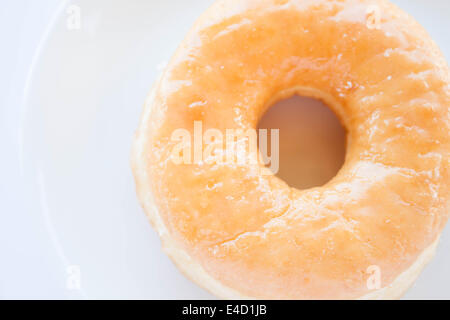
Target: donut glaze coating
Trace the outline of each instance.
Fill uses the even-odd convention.
[[[195,281],[222,298],[313,299],[396,298],[413,282],[430,256],[448,218],[450,203],[450,77],[448,67],[437,46],[417,22],[387,0],[228,0],[217,2],[205,12],[190,31],[148,97],[133,148],[132,163],[139,198],[150,220],[160,233],[164,246],[179,268]],[[203,129],[214,128],[219,130],[256,128],[260,118],[272,103],[296,93],[321,99],[337,114],[347,130],[347,153],[344,165],[335,178],[323,186],[305,190],[291,188],[273,174],[262,174],[263,168],[257,165],[207,163],[180,165],[170,160],[175,142],[170,139],[173,131],[181,127],[193,132],[194,121],[202,121]],[[381,289],[368,288],[368,270],[372,265],[380,269]],[[379,16],[378,25],[369,25],[369,6],[375,6]]]

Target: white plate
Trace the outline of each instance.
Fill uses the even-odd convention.
[[[23,93],[23,104],[9,107],[4,113],[16,121],[1,129],[5,142],[11,149],[5,161],[13,165],[5,174],[6,179],[2,185],[2,194],[7,196],[0,202],[2,255],[0,270],[0,297],[17,298],[184,298],[201,299],[214,297],[187,280],[161,251],[159,239],[148,223],[136,199],[129,163],[130,144],[148,89],[197,16],[211,4],[210,0],[175,0],[165,1],[143,0],[86,0],[62,2],[55,11],[54,16],[42,38],[28,77],[20,82]],[[405,297],[422,299],[435,298],[450,298],[450,231],[447,227],[436,257]],[[448,38],[450,1],[401,0],[394,1],[416,17],[428,30],[450,59]],[[74,19],[77,8],[81,9],[81,29],[72,30]]]

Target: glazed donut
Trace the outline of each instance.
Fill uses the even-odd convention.
[[[158,231],[166,252],[188,277],[221,298],[294,299],[383,299],[400,297],[415,280],[423,267],[431,258],[448,217],[450,205],[450,78],[448,66],[437,46],[415,20],[386,0],[227,0],[216,2],[193,26],[148,97],[133,146],[132,165],[139,199],[151,222]],[[301,190],[290,187],[260,164],[204,162],[188,164],[171,161],[175,141],[171,138],[174,131],[182,127],[193,134],[195,121],[201,121],[204,130],[214,128],[222,132],[228,129],[256,129],[260,118],[274,102],[296,94],[317,98],[325,102],[337,115],[347,131],[347,151],[344,165],[331,181],[320,187]],[[376,287],[367,285],[375,269],[381,281]]]

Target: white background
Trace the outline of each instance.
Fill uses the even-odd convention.
[[[87,0],[83,1],[33,0],[0,0],[0,190],[0,298],[182,298],[201,299],[214,297],[184,278],[161,251],[158,237],[149,225],[136,200],[129,164],[130,144],[145,96],[160,69],[169,58],[197,16],[210,5],[210,0],[187,1],[183,0]],[[447,227],[436,257],[405,297],[415,299],[450,299],[450,231]],[[449,61],[450,55],[450,1],[401,0],[394,1],[418,19],[441,47]],[[82,30],[67,30],[67,6],[74,2],[82,9]],[[73,284],[70,271],[79,269],[81,289],[70,289],[67,284]]]

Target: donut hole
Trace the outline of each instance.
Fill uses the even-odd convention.
[[[259,122],[258,129],[267,129],[268,134],[267,147],[269,157],[272,149],[271,140],[271,129],[279,129],[279,153],[278,166],[267,164],[278,177],[283,180],[291,187],[303,190],[324,185],[337,175],[344,163],[346,152],[346,130],[334,112],[320,100],[313,98],[295,95],[289,98],[279,101],[270,107]],[[261,152],[261,146],[258,144]]]

